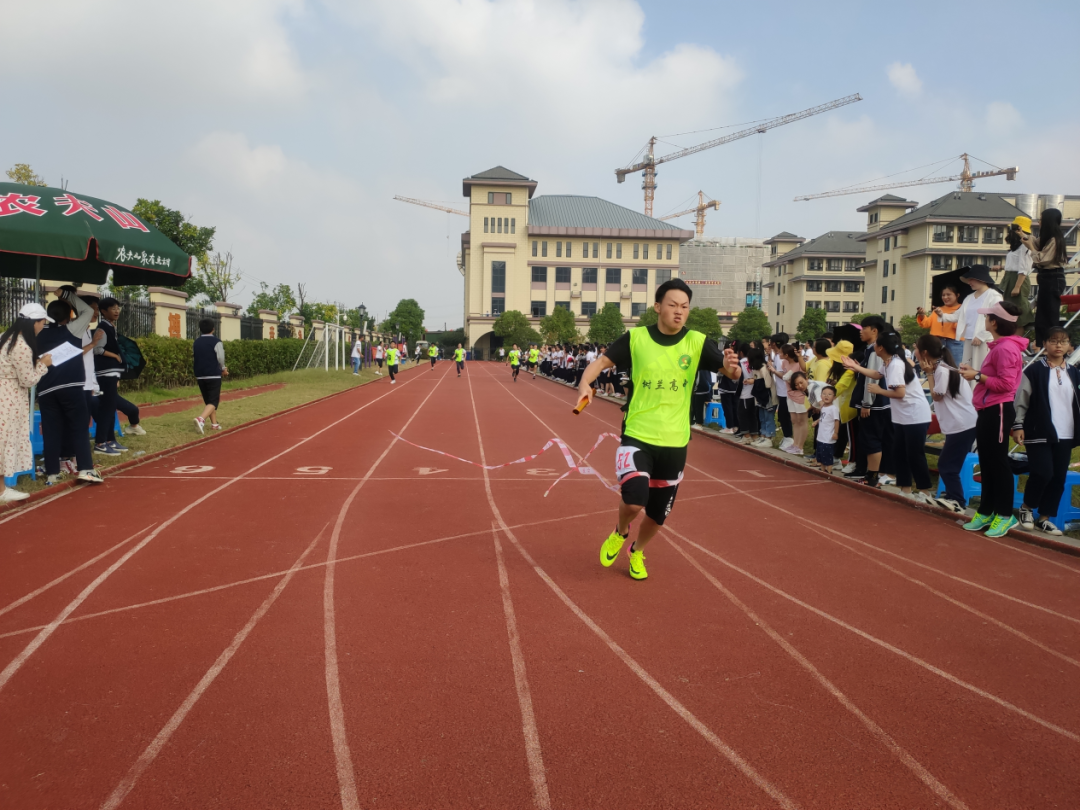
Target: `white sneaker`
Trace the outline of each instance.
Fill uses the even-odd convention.
[[[946,498],[935,498],[931,500],[935,505],[957,514],[965,514],[965,509],[957,501]]]
[[[857,464],[853,463],[850,463],[843,467],[843,473],[846,475],[855,472]]]
[[[195,417],[194,420],[195,425],[200,434],[204,434],[204,427],[205,423],[203,417]]]
[[[131,435],[137,435],[141,436],[146,435],[146,432],[141,425],[129,425],[126,432]]]
[[[766,437],[762,437],[762,438],[756,441],[752,442],[753,446],[766,448],[772,448],[773,446],[772,439]]]
[[[77,479],[81,481],[93,483],[102,483],[105,481],[97,470],[86,470],[79,472]]]
[[[879,477],[879,484],[884,485],[896,485],[896,479],[890,475],[881,474]]]
[[[392,385],[396,383],[396,381],[392,379],[390,382]]]
[[[794,444],[793,438],[789,437],[785,437],[780,444],[779,449],[783,450],[787,450],[790,446]]]
[[[4,489],[0,494],[0,503],[12,502],[24,500],[30,497],[28,493],[21,492],[14,489],[5,487]]]

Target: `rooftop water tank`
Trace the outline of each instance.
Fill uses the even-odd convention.
[[[1039,209],[1040,217],[1043,210],[1050,208],[1055,208],[1063,213],[1065,199],[1065,195],[1040,195],[1039,200]]]
[[[1016,207],[1023,211],[1025,215],[1032,219],[1037,219],[1039,215],[1038,210],[1038,195],[1032,194],[1018,194],[1016,200]]]

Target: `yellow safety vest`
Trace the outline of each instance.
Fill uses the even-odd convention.
[[[436,357],[438,350],[436,346],[433,345],[429,347],[428,353],[429,357]]]
[[[387,365],[394,366],[398,365],[398,357],[399,351],[395,348],[390,348],[386,350]]]
[[[520,352],[517,350],[511,350],[509,353],[509,361],[512,366],[518,366],[520,359]]]
[[[632,395],[625,420],[624,434],[647,443],[667,447],[685,447],[690,439],[690,410],[693,385],[697,372],[705,335],[690,329],[676,345],[668,347],[661,346],[652,339],[646,326],[630,329]]]
[[[454,356],[454,360],[460,362],[464,360],[465,353],[463,349],[455,349]]]

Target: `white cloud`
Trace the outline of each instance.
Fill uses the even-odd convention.
[[[918,97],[922,91],[922,81],[918,76],[912,64],[908,63],[894,62],[887,67],[887,74],[890,82],[899,93],[910,98]]]
[[[1013,133],[1024,125],[1024,121],[1020,112],[1010,102],[996,101],[988,105],[986,111],[986,124],[989,129],[1000,134],[1009,134]]]

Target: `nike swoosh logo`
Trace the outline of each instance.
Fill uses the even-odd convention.
[[[615,560],[618,556],[618,552],[614,553],[616,554],[610,555],[605,554],[605,557],[607,562],[611,562]]]

